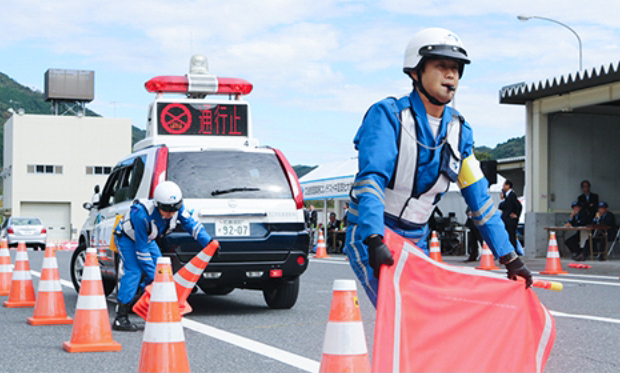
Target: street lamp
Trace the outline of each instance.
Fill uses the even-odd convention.
[[[556,20],[544,17],[534,16],[518,15],[517,18],[521,21],[525,22],[531,19],[537,19],[549,21],[560,25],[566,28],[572,32],[576,37],[578,41],[579,47],[579,71],[583,70],[582,69],[582,44],[581,39],[577,33],[577,32],[567,25],[563,23]]]

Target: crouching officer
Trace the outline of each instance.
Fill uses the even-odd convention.
[[[451,182],[457,182],[472,213],[472,219],[495,255],[508,268],[508,277],[515,280],[517,276],[525,278],[528,287],[532,282],[531,273],[515,253],[503,223],[488,192],[488,184],[473,153],[473,136],[471,127],[455,109],[446,106],[454,96],[465,65],[470,63],[466,50],[458,37],[448,30],[437,28],[423,29],[413,36],[406,49],[403,70],[413,81],[413,91],[409,95],[399,98],[387,98],[373,105],[366,114],[354,140],[358,153],[359,171],[352,186],[345,249],[352,267],[372,301],[376,306],[379,270],[382,264],[393,265],[393,258],[383,239],[385,226],[416,243],[418,247],[427,252],[428,220],[441,197],[448,189]]]
[[[134,298],[139,287],[143,288],[154,280],[157,259],[162,255],[155,240],[172,232],[178,224],[203,246],[207,246],[211,239],[201,223],[194,220],[183,206],[182,193],[178,185],[170,181],[165,181],[156,186],[153,200],[136,200],[127,213],[115,228],[115,241],[122,259],[124,273],[119,283],[117,314],[113,324],[113,329],[121,331],[137,331],[137,326],[129,321],[128,316]],[[140,284],[144,274],[145,280]]]

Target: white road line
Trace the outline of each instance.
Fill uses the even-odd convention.
[[[586,315],[572,314],[556,311],[550,311],[550,312],[553,316],[558,317],[572,318],[589,320],[609,323],[620,324],[620,319],[609,318],[605,317],[592,316]]]
[[[260,342],[256,341],[219,329],[207,325],[184,317],[182,321],[183,326],[189,329],[211,337],[247,350],[273,359],[308,372],[318,372],[320,366],[319,362],[268,345]]]
[[[311,258],[310,261],[312,262],[323,263],[336,264],[345,265],[349,265],[349,262],[345,260],[341,260],[323,259],[319,259]]]
[[[570,274],[563,274],[558,276],[578,277],[581,277],[597,279],[612,280],[619,280],[619,276],[607,276],[599,275],[579,274],[574,274],[568,273]]]
[[[556,277],[540,276],[536,276],[536,278],[541,279],[558,281],[560,282],[577,283],[597,285],[608,286],[613,286],[620,287],[620,282],[614,282],[616,283],[609,282],[597,281],[593,281],[577,279],[572,279]]]
[[[270,358],[276,360],[304,371],[314,373],[319,371],[320,362],[265,344],[248,338],[189,319],[183,317],[182,322],[183,326],[188,329],[250,351]],[[62,286],[73,288],[72,282],[60,279]],[[37,277],[41,276],[40,272],[31,270],[31,274]]]

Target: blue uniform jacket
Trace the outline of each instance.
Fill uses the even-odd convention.
[[[376,103],[368,110],[354,140],[355,147],[359,152],[359,171],[355,179],[356,187],[357,204],[353,200],[350,211],[357,211],[357,216],[349,213],[349,223],[358,225],[359,237],[364,239],[373,234],[384,235],[384,226],[397,227],[397,223],[384,216],[384,191],[393,174],[399,147],[398,143],[400,128],[398,112],[391,97]],[[510,242],[499,213],[493,204],[488,191],[488,181],[483,178],[461,190],[462,194],[473,213],[473,219],[485,240],[496,256],[503,256],[514,250]],[[445,107],[438,136],[434,137],[428,122],[425,108],[416,90],[409,95],[399,99],[400,107],[412,107],[417,119],[417,134],[419,142],[430,147],[438,146],[446,135],[447,127],[453,115],[460,115],[449,107]],[[419,146],[419,158],[416,179],[416,190],[419,195],[428,190],[437,178],[440,166],[441,149],[434,150]],[[473,153],[473,131],[466,121],[462,126],[460,149],[462,161]]]
[[[162,237],[168,229],[170,223],[170,219],[163,219],[158,209],[153,209],[153,213],[149,215],[143,204],[136,203],[131,206],[131,212],[130,217],[135,233],[135,243],[137,248],[145,248],[149,243],[149,229],[152,220],[158,228],[158,237]],[[185,231],[191,235],[204,247],[211,241],[211,237],[205,230],[203,225],[192,218],[188,211],[182,206],[178,213],[178,220]],[[142,251],[138,249],[137,251]]]

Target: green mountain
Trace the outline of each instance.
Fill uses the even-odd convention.
[[[3,164],[3,126],[6,121],[12,114],[8,111],[11,108],[16,111],[22,107],[27,114],[51,114],[51,103],[45,101],[43,93],[24,86],[15,81],[5,74],[0,73],[0,165]],[[132,144],[145,137],[145,131],[132,125]],[[100,115],[86,108],[85,116],[100,116]]]
[[[497,144],[497,146],[492,149],[486,146],[475,147],[476,156],[478,159],[485,160],[487,159],[492,160],[521,156],[525,156],[525,136],[512,138],[505,142]]]

